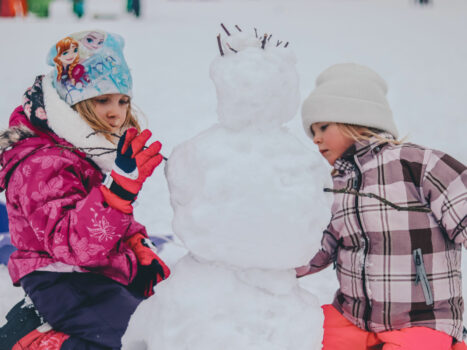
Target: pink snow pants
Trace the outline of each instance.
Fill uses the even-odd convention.
[[[467,350],[467,348],[464,343],[459,343],[453,347],[452,342],[452,337],[442,332],[424,327],[417,327],[407,328],[399,330],[376,333],[367,332],[354,325],[340,314],[332,305],[323,305],[324,318],[323,350],[423,350]]]

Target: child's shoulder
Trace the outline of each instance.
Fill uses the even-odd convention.
[[[79,156],[73,152],[73,148],[65,144],[60,144],[49,138],[38,135],[33,131],[23,126],[16,126],[5,130],[0,135],[0,144],[2,147],[0,154],[1,159],[5,166],[0,170],[3,172],[8,172],[10,167],[12,169],[20,169],[24,167],[40,170],[51,170],[56,171],[62,167],[69,167],[78,164]]]
[[[421,163],[426,163],[430,157],[434,156],[437,157],[442,157],[445,153],[440,151],[417,144],[406,142],[399,144],[389,144],[385,148],[388,153],[393,153],[402,160],[411,161],[417,161]]]
[[[407,142],[398,145],[392,144],[387,147],[387,152],[393,153],[393,157],[395,157],[402,162],[413,164],[419,164],[420,166],[429,168],[438,167],[451,168],[460,174],[466,170],[466,166],[456,159],[443,151]]]

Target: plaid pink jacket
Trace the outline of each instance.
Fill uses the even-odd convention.
[[[317,272],[334,262],[340,287],[336,293],[333,305],[349,320],[358,327],[374,332],[379,332],[417,326],[423,326],[442,331],[461,341],[463,326],[463,306],[461,272],[461,253],[462,244],[467,248],[467,171],[464,165],[444,153],[407,143],[401,145],[383,144],[371,140],[362,144],[355,143],[334,165],[333,178],[334,190],[345,189],[346,193],[335,193],[330,224],[323,234],[322,247],[310,262],[310,273]],[[424,207],[428,212],[394,209],[393,204],[403,207]]]

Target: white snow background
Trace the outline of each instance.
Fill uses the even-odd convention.
[[[126,40],[125,56],[132,70],[134,82],[134,101],[146,115],[147,125],[163,145],[163,154],[170,157],[173,148],[217,122],[215,87],[209,76],[209,66],[218,53],[216,35],[221,32],[220,21],[232,28],[235,23],[243,29],[272,33],[274,38],[288,41],[296,54],[302,100],[309,94],[319,73],[333,63],[354,62],[367,65],[385,77],[389,87],[388,99],[401,135],[407,135],[409,141],[442,150],[467,164],[467,98],[467,48],[465,44],[467,29],[467,2],[463,0],[434,0],[434,4],[422,7],[409,0],[263,0],[185,1],[143,0],[143,18],[137,19],[120,13],[122,1],[87,0],[89,12],[117,14],[117,19],[96,19],[90,16],[81,20],[74,18],[68,10],[69,2],[57,0],[51,8],[51,18],[0,19],[0,127],[6,127],[10,113],[20,102],[24,90],[32,84],[35,76],[49,71],[44,59],[50,47],[67,33],[96,28],[120,33]],[[137,219],[146,225],[151,234],[172,234],[171,221],[173,217],[166,180],[161,166],[145,185],[135,212]],[[337,286],[333,270],[329,268],[318,274],[301,279],[301,284],[319,298],[320,303],[330,302]],[[8,309],[22,297],[21,289],[12,287],[6,268],[0,265],[0,325]],[[186,252],[179,242],[167,246],[160,255],[172,266]],[[314,145],[304,134],[298,114],[287,126],[312,152],[316,152]],[[143,321],[136,326],[148,333],[152,332]],[[330,215],[322,206],[313,209]],[[464,253],[463,271],[467,265]],[[147,307],[151,303],[145,302],[140,307]],[[323,227],[316,227],[318,234]],[[164,309],[170,313],[170,305]],[[105,9],[104,4],[114,8]]]

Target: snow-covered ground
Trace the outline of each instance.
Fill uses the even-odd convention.
[[[316,76],[331,64],[352,61],[370,66],[387,80],[389,87],[388,97],[401,135],[407,135],[409,141],[440,149],[467,163],[467,114],[467,47],[465,43],[467,2],[463,0],[435,0],[433,5],[421,7],[408,0],[263,0],[185,1],[143,0],[143,17],[139,20],[123,14],[116,20],[75,19],[65,10],[70,2],[62,0],[53,5],[51,19],[0,19],[0,127],[6,128],[10,112],[20,103],[23,90],[32,84],[35,75],[50,71],[44,61],[50,46],[65,34],[81,30],[98,28],[119,33],[126,39],[126,57],[133,73],[135,102],[145,114],[147,124],[162,143],[164,155],[169,156],[175,146],[217,122],[215,88],[209,77],[209,65],[218,53],[216,35],[221,31],[220,22],[250,30],[254,27],[288,41],[296,54],[302,100],[312,90]],[[164,172],[159,169],[146,185],[140,197],[135,215],[154,234],[172,233],[171,221],[173,216]],[[331,301],[336,285],[334,271],[328,269],[316,275],[305,278],[300,282],[324,303]],[[0,265],[0,318],[22,296],[21,290],[11,286],[6,269]],[[299,114],[286,126],[314,153],[315,148],[303,132]],[[165,248],[162,255],[172,266],[186,251],[178,243]],[[102,0],[93,0],[93,11],[102,11],[96,3]],[[119,1],[104,1],[118,6]],[[464,258],[464,272],[467,263]]]

